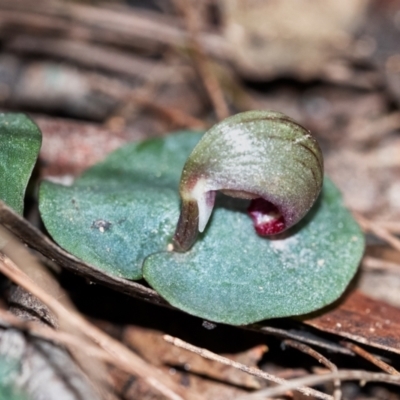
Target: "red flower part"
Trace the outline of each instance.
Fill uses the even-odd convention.
[[[285,230],[286,226],[283,217],[277,208],[270,202],[262,198],[257,198],[252,200],[248,208],[248,212],[250,216],[253,221],[254,227],[257,233],[261,236],[265,236],[274,235],[280,233]]]

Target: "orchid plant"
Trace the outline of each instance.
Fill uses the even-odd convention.
[[[185,131],[169,134],[162,138],[128,144],[112,153],[103,161],[89,169],[70,186],[45,181],[40,184],[39,209],[47,231],[61,247],[111,279],[145,280],[172,305],[207,320],[237,325],[247,324],[269,318],[301,315],[321,308],[340,297],[357,270],[364,248],[364,238],[357,224],[344,206],[338,189],[323,173],[323,160],[318,144],[308,131],[285,115],[270,111],[251,111],[233,116],[214,126],[206,133]],[[1,114],[0,119],[0,169],[2,176],[0,184],[0,198],[21,214],[25,189],[40,147],[40,131],[27,117],[17,114]]]

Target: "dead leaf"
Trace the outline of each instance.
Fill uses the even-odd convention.
[[[341,303],[329,311],[315,317],[311,317],[303,320],[305,324],[326,332],[332,333],[355,341],[359,343],[365,344],[391,352],[400,354],[400,310],[381,301],[372,299],[358,291],[353,291]]]

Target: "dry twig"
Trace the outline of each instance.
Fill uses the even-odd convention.
[[[185,342],[178,338],[173,337],[169,335],[164,335],[164,339],[168,342],[176,346],[197,354],[204,358],[218,362],[230,366],[257,377],[273,382],[281,384],[286,384],[288,381],[265,372],[256,368],[247,366],[241,363],[237,362],[216,354],[206,349],[200,348]],[[296,390],[308,396],[314,396],[315,398],[327,400],[332,400],[332,397],[316,390],[304,386],[296,388]]]
[[[310,347],[302,343],[292,340],[285,340],[283,343],[287,345],[303,352],[314,358],[319,362],[324,365],[333,372],[337,372],[338,370],[337,366],[331,362],[325,357],[321,354]],[[341,390],[341,385],[340,380],[336,379],[333,381],[334,385],[334,392],[333,396],[334,400],[340,400],[342,395]]]
[[[381,270],[388,271],[396,273],[400,273],[400,264],[398,263],[393,262],[378,258],[369,256],[365,256],[362,261],[362,265],[363,269],[368,270]]]
[[[379,221],[373,221],[374,223],[390,232],[394,234],[400,234],[400,222],[396,221],[381,221],[377,220]]]
[[[369,220],[358,213],[352,212],[357,221],[364,230],[370,232],[374,234],[381,239],[385,241],[398,251],[400,251],[400,240],[397,238],[386,229],[377,223]]]
[[[264,400],[267,398],[282,395],[291,390],[297,390],[297,388],[307,385],[307,386],[320,384],[338,379],[342,381],[355,380],[365,382],[383,382],[400,386],[400,377],[383,373],[375,373],[359,370],[340,370],[337,372],[333,372],[320,375],[310,375],[300,378],[287,381],[287,383],[283,385],[271,388],[263,389],[255,393],[238,398],[237,400]]]
[[[328,341],[317,337],[304,334],[300,331],[286,330],[270,326],[263,326],[259,324],[254,324],[248,327],[252,330],[259,331],[263,333],[272,335],[277,337],[281,339],[291,339],[314,346],[321,347],[333,352],[341,354],[354,355],[351,351],[337,344],[332,341]]]
[[[192,51],[194,66],[197,70],[216,113],[218,119],[221,120],[229,116],[230,113],[224,97],[223,92],[217,79],[212,70],[210,61],[207,56],[198,38],[200,34],[198,22],[196,16],[195,2],[191,1],[174,0],[174,2],[181,12],[183,13],[189,36],[189,44]]]
[[[384,371],[389,374],[399,376],[400,374],[397,370],[383,361],[379,359],[364,349],[353,343],[344,341],[341,343],[346,347],[353,351],[355,353],[364,358],[383,370]]]

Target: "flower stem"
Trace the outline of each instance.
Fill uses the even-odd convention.
[[[197,202],[192,200],[182,202],[181,211],[177,226],[173,240],[174,247],[174,251],[181,252],[185,252],[189,250],[192,246],[196,240],[198,233],[198,228],[199,212]]]

